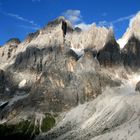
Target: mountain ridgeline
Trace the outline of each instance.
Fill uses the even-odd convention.
[[[70,22],[63,17],[60,17],[53,21],[48,23],[48,25],[34,33],[30,33],[22,43],[18,38],[13,38],[7,41],[6,44],[0,47],[0,138],[9,138],[11,137],[19,139],[33,139],[62,140],[67,139],[82,140],[96,139],[98,136],[100,140],[105,140],[104,134],[109,132],[113,140],[117,139],[114,134],[116,129],[132,118],[135,109],[131,108],[128,103],[125,104],[126,100],[123,98],[124,102],[118,102],[122,105],[114,112],[117,101],[107,106],[109,106],[104,113],[98,114],[98,103],[105,103],[103,106],[106,105],[106,90],[109,86],[109,93],[111,88],[114,93],[117,91],[122,95],[121,88],[125,91],[127,90],[123,83],[127,83],[132,75],[139,73],[140,65],[140,32],[139,28],[140,18],[140,14],[138,13],[122,38],[116,41],[113,30],[112,28],[98,27],[95,25],[84,31],[78,27],[74,28]],[[132,92],[139,92],[139,84],[135,83],[136,89]],[[110,121],[103,123],[104,117],[108,119],[111,117]],[[114,117],[108,116],[109,112],[114,113]],[[117,96],[116,93],[111,96],[109,98]],[[91,122],[84,122],[89,119]],[[100,117],[96,120],[96,115]],[[96,123],[100,123],[97,128]],[[122,138],[120,134],[118,140]],[[103,138],[99,136],[103,134]],[[42,135],[43,132],[47,135]],[[120,107],[125,106],[124,109]]]

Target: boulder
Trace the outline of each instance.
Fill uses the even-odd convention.
[[[140,92],[140,80],[136,85],[136,86],[135,90],[139,92]]]

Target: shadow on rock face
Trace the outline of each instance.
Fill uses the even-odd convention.
[[[9,124],[3,123],[5,124],[0,124],[0,139],[5,140],[9,139],[24,140],[30,140],[35,139],[33,138],[41,132],[39,131],[44,132],[46,132],[50,130],[53,126],[54,128],[55,122],[55,118],[50,114],[48,113],[47,112],[42,120],[41,125],[38,121],[38,123],[35,122],[35,119],[33,115],[32,120],[23,120],[18,123],[14,124]]]
[[[140,80],[136,85],[136,86],[135,90],[139,92],[140,92]]]
[[[133,70],[134,70],[134,71],[139,69],[140,67],[140,60],[139,62],[140,58],[140,41],[134,36],[132,36],[129,40],[128,42],[122,50],[122,59],[123,63],[126,68],[129,67]]]
[[[99,51],[97,55],[97,59],[99,60],[100,64],[106,67],[109,66],[107,67],[111,67],[115,65],[119,65],[121,61],[121,55],[119,46],[115,40],[116,39],[113,39],[108,42],[106,44],[103,48],[103,49]]]

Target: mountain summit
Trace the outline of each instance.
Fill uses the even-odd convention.
[[[126,31],[122,38],[118,40],[118,42],[120,46],[120,48],[123,48],[131,37],[134,36],[138,39],[140,40],[140,27],[139,29],[140,21],[140,12],[138,12],[137,15],[130,20],[129,26]]]

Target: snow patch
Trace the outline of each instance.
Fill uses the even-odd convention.
[[[72,50],[79,56],[83,55],[84,53],[84,48],[82,44],[80,44],[80,48],[75,48],[73,44],[71,44],[71,50]]]
[[[122,50],[127,43],[129,41],[126,39],[121,39],[117,40],[117,42],[119,45]]]
[[[21,88],[25,87],[27,83],[27,81],[25,79],[23,80],[19,83],[18,87]]]
[[[80,48],[79,49],[73,48],[70,49],[72,50],[79,56],[83,55],[84,54],[84,50]]]

